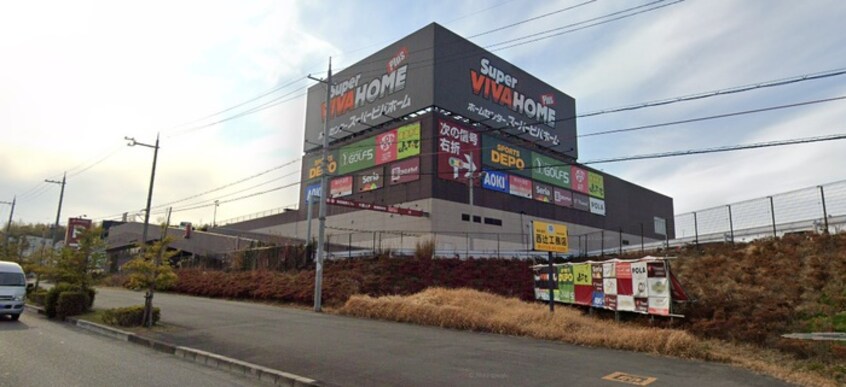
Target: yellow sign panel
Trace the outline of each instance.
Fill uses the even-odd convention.
[[[533,221],[532,231],[535,251],[542,251],[564,253],[568,253],[568,243],[567,226],[562,224],[548,223],[547,222]]]

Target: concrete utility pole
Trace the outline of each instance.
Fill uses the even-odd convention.
[[[7,249],[10,236],[10,231],[11,225],[13,218],[14,211],[15,209],[16,197],[17,196],[13,197],[13,201],[11,202],[0,201],[0,204],[4,204],[11,205],[11,211],[9,217],[8,223],[6,229],[4,245]]]
[[[147,239],[152,197],[153,191],[157,159],[157,155],[159,148],[159,134],[157,133],[155,145],[151,145],[143,143],[137,142],[134,137],[125,137],[125,139],[129,141],[128,146],[133,146],[138,145],[154,149],[154,154],[150,181],[146,205],[145,216],[142,237],[142,245],[146,246]]]
[[[46,179],[44,181],[48,183],[59,184],[61,185],[61,189],[57,213],[55,224],[52,231],[51,238],[51,249],[55,249],[56,238],[56,234],[58,230],[60,219],[63,200],[64,189],[66,184],[66,171],[63,175],[62,181],[58,181]]]
[[[216,218],[217,210],[219,206],[219,200],[215,200],[214,203],[214,211],[212,227],[216,227]]]
[[[167,248],[166,244],[162,243],[154,262],[155,266],[152,280],[149,287],[148,292],[145,298],[145,307],[143,319],[144,325],[149,328],[151,328],[153,324],[153,300],[158,274],[159,268],[161,265],[163,255]],[[169,207],[167,211],[167,219],[161,234],[161,241],[165,241],[170,224],[171,219],[172,207]]]
[[[319,202],[318,218],[319,222],[316,270],[315,275],[314,308],[314,312],[321,312],[322,306],[322,286],[323,266],[325,250],[326,199],[328,198],[328,164],[329,124],[331,116],[331,95],[332,77],[331,58],[330,56],[327,74],[327,78],[323,80],[309,76],[309,78],[325,84],[326,88],[325,112],[323,134],[322,142],[321,183]]]

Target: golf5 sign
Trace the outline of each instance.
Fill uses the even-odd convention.
[[[534,251],[542,251],[560,253],[568,253],[568,238],[566,225],[536,221],[532,221],[532,234]]]

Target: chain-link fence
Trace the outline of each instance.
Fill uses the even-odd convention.
[[[795,232],[836,233],[846,230],[846,181],[833,183],[681,214],[675,216],[675,240],[655,241],[644,236],[651,231],[652,224],[630,224],[594,232],[569,235],[570,254],[576,256],[588,256],[621,254],[626,252],[651,251],[660,248],[712,242],[744,242],[759,238],[778,236]],[[544,255],[533,251],[528,227],[523,233],[440,232],[423,233],[392,231],[363,231],[328,227],[327,236],[330,258],[351,258],[375,253],[412,255],[427,243],[433,243],[434,255],[446,257],[531,257]]]

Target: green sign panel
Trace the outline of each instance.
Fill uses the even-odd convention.
[[[598,198],[605,199],[604,183],[604,179],[602,175],[593,172],[589,172],[588,176],[589,190],[590,195]]]
[[[420,154],[421,145],[420,132],[420,122],[415,122],[415,123],[400,127],[397,130],[398,135],[397,154],[397,160],[399,160],[418,155]]]
[[[338,175],[343,175],[348,173],[375,166],[375,149],[376,147],[375,136],[344,147],[339,150],[337,159],[338,165]]]
[[[531,157],[532,162],[531,177],[535,180],[547,183],[562,188],[570,188],[570,165],[558,160],[532,152]]]
[[[532,177],[532,173],[531,168],[532,164],[530,151],[490,136],[483,136],[482,149],[482,163],[487,166],[492,167],[492,169],[528,177]]]
[[[559,272],[558,279],[559,301],[567,303],[575,303],[574,286],[574,277],[572,265],[565,265],[558,268]]]

